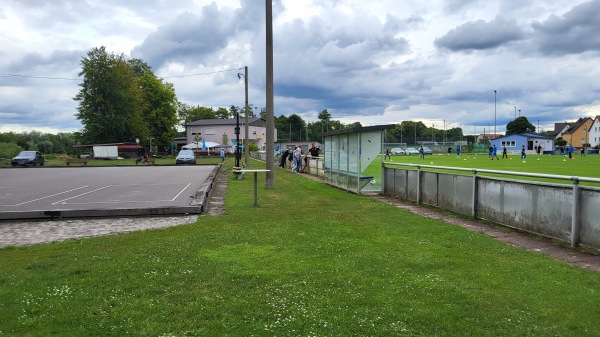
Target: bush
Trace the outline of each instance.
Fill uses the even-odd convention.
[[[16,144],[12,143],[0,143],[0,158],[8,158],[6,159],[12,158],[19,154],[20,151],[22,151],[22,148]]]

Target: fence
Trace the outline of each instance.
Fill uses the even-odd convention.
[[[480,170],[424,165],[386,163],[383,169],[383,191],[385,195],[406,199],[482,219],[569,243],[574,247],[578,245],[600,250],[600,188],[580,186],[580,181],[593,182],[600,182],[597,178],[574,177],[555,175],[536,174],[489,170]],[[524,176],[567,180],[573,183],[568,185],[479,176],[478,173],[489,173],[516,176]],[[471,175],[423,171],[424,168],[472,172]],[[395,167],[391,166],[404,166],[408,168]]]

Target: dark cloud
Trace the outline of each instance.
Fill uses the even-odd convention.
[[[42,55],[38,53],[32,53],[26,54],[18,60],[12,63],[7,67],[10,73],[27,75],[32,76],[51,74],[59,74],[67,72],[72,72],[73,69],[77,69],[81,59],[86,54],[84,51],[74,50],[56,50],[47,55]]]
[[[600,51],[600,0],[596,0],[576,6],[561,17],[553,15],[543,22],[534,22],[532,26],[534,30],[533,42],[542,53],[549,54],[556,54],[561,55],[565,54],[580,53],[588,51]]]
[[[495,21],[487,22],[481,20],[466,23],[450,31],[444,36],[435,40],[435,45],[439,48],[443,48],[455,51],[462,51],[483,50],[496,48],[512,41],[516,41],[523,38],[523,33],[517,25],[515,20],[506,20],[500,17],[496,17]]]

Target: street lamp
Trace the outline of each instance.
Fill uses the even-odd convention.
[[[517,112],[516,106],[514,106],[515,112],[515,120],[517,116],[516,114]]]
[[[248,120],[248,84],[248,68],[246,65],[244,68],[244,74],[238,73],[238,79],[242,76],[244,77],[245,81],[245,109],[244,107],[245,115],[245,124],[244,129],[245,135],[244,134],[245,143],[244,141],[245,147],[244,146],[245,162],[245,167],[249,166],[248,165],[249,151],[249,134],[248,136],[249,131]]]
[[[496,100],[497,90],[494,90],[494,98],[495,108],[494,123],[495,121],[494,126],[495,124],[494,131],[494,137],[496,134]]]

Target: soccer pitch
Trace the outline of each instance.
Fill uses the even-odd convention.
[[[526,160],[521,160],[519,155],[510,155],[506,158],[502,159],[500,154],[498,159],[490,160],[487,154],[462,154],[459,158],[454,153],[450,155],[440,154],[426,155],[424,159],[420,159],[418,155],[400,155],[392,156],[390,160],[385,160],[386,163],[404,163],[466,168],[532,173],[585,177],[600,178],[600,155],[595,154],[582,156],[578,154],[571,159],[565,156],[555,155],[544,155],[538,156],[533,154],[527,155]],[[538,178],[510,176],[511,179],[515,179],[548,181],[564,183],[570,183],[570,180],[551,180]],[[463,171],[462,174],[470,174]],[[394,167],[392,164],[387,166]],[[458,170],[453,172],[460,173]]]

